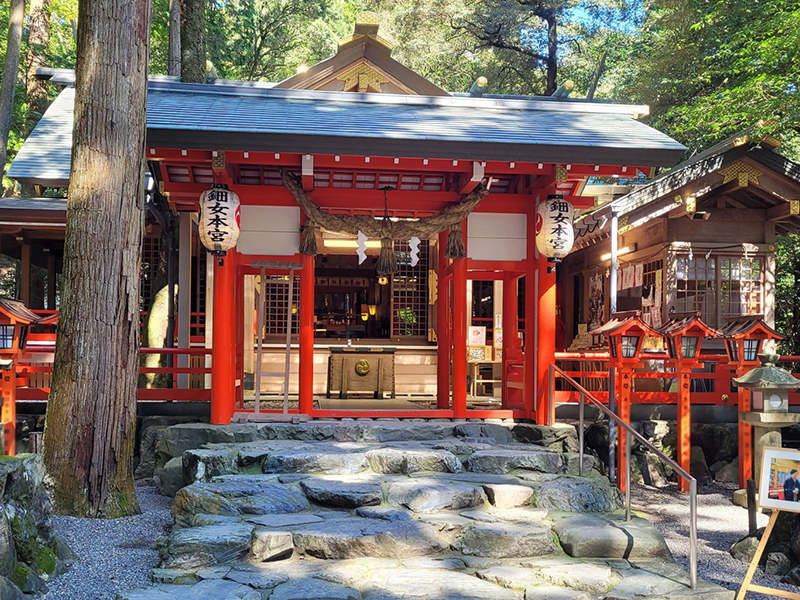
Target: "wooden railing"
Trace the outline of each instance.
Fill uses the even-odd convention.
[[[138,401],[210,401],[210,389],[205,389],[205,376],[211,373],[213,369],[205,367],[205,357],[211,353],[211,349],[201,348],[141,348],[141,355],[156,355],[187,356],[190,367],[177,367],[178,360],[173,360],[174,366],[160,367],[139,367],[139,374],[158,374],[167,375],[167,380],[172,382],[170,387],[139,387],[138,392]],[[53,334],[31,334],[31,338],[26,346],[27,352],[17,364],[17,400],[47,400],[51,381],[53,366],[51,361],[36,360],[54,351],[55,341]],[[179,375],[187,375],[189,388],[178,388]]]

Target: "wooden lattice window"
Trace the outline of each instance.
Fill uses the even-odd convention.
[[[428,273],[430,262],[430,251],[428,240],[421,242],[419,246],[419,261],[415,267],[410,266],[410,249],[408,241],[394,241],[394,247],[398,264],[398,271],[392,278],[392,296],[393,300],[392,323],[392,337],[427,336],[428,328]]]
[[[299,319],[299,277],[295,276],[292,307],[288,307],[288,275],[282,276],[267,276],[265,283],[265,296],[266,300],[264,318],[264,335],[286,335],[286,327],[287,309],[292,309],[292,332],[297,334]],[[260,276],[255,276],[255,282],[256,304],[259,300],[260,286]]]
[[[145,312],[149,309],[153,296],[158,290],[153,289],[154,285],[154,281],[159,267],[160,255],[160,247],[161,235],[146,235],[143,240],[141,269],[140,276],[140,311]]]

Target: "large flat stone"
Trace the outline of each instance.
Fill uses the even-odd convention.
[[[255,526],[247,524],[219,525],[202,527],[178,529],[165,538],[159,539],[156,545],[162,560],[162,568],[197,568],[232,563],[244,558],[250,550]]]
[[[593,512],[610,513],[623,507],[622,493],[604,477],[572,477],[567,475],[538,482],[531,482],[533,493],[533,506],[551,511],[578,512]]]
[[[531,587],[525,589],[525,600],[591,600],[587,593],[566,588],[547,585]]]
[[[669,570],[663,576],[650,570],[639,569],[620,572],[623,577],[622,582],[611,590],[605,596],[606,600],[734,600],[735,592],[699,579],[697,589],[691,590],[688,586],[688,577],[683,573],[676,577],[674,573]]]
[[[247,521],[263,527],[272,528],[289,528],[324,521],[320,516],[308,514],[291,514],[287,515],[265,515],[247,518]]]
[[[487,495],[489,502],[499,509],[504,509],[527,505],[530,505],[531,498],[533,494],[532,490],[529,486],[496,484],[484,484],[483,488]]]
[[[529,569],[536,581],[541,584],[565,587],[587,592],[593,595],[603,595],[614,586],[618,584],[620,580],[606,564],[586,563],[564,558],[548,558],[527,562],[522,565]]]
[[[385,507],[377,506],[375,507],[363,507],[358,509],[356,513],[359,517],[373,519],[380,519],[388,521],[405,521],[410,520],[413,515],[412,511],[398,509],[390,507]]]
[[[577,431],[574,425],[564,424],[557,424],[550,426],[522,423],[515,426],[513,430],[513,435],[515,439],[521,442],[531,443],[556,450],[559,452],[579,452]]]
[[[294,549],[292,535],[289,531],[283,532],[276,531],[269,529],[263,529],[259,528],[254,532],[251,548],[251,556],[253,560],[261,562],[291,557]]]
[[[319,449],[306,449],[306,448],[277,451],[269,455],[264,462],[264,471],[270,473],[310,473],[333,474],[353,474],[366,470],[369,465],[365,454],[357,452],[342,452],[331,446],[321,444]]]
[[[270,600],[361,600],[361,593],[354,589],[323,580],[313,578],[290,581],[275,588],[270,596]]]
[[[278,573],[267,572],[256,567],[245,565],[239,565],[232,568],[226,573],[224,577],[229,580],[261,590],[266,590],[274,588],[288,580],[288,576]]]
[[[305,527],[293,532],[294,546],[299,553],[326,559],[344,559],[360,557],[391,558],[401,558],[428,555],[445,551],[448,545],[433,526],[425,523],[408,521],[393,522],[355,518],[351,519],[333,520]]]
[[[499,522],[497,523],[480,523],[464,528],[458,541],[457,546],[463,554],[482,557],[501,558],[508,558],[552,555],[556,550],[551,531],[549,527],[540,523],[519,523]]]
[[[456,425],[454,434],[459,437],[472,439],[476,441],[482,438],[492,439],[496,443],[500,444],[513,442],[512,429],[503,425],[487,423],[465,423]]]
[[[457,509],[483,505],[486,499],[482,488],[477,486],[464,483],[449,483],[427,478],[407,480],[390,483],[387,489],[387,500],[391,505],[402,508],[407,508],[416,513],[430,513],[448,509]]]
[[[222,475],[235,474],[239,473],[238,451],[228,447],[211,449],[189,449],[182,456],[182,463],[184,478],[187,483],[200,482],[210,482],[213,477]]]
[[[508,566],[497,566],[478,572],[477,575],[482,579],[503,587],[507,588],[524,590],[528,586],[538,585],[541,582],[535,578],[530,571],[522,567]]]
[[[454,425],[447,423],[441,423],[419,422],[415,423],[367,422],[344,422],[336,426],[335,437],[338,441],[365,442],[370,443],[400,441],[417,441],[440,440],[453,436]]]
[[[123,593],[115,596],[115,600],[261,600],[261,593],[249,587],[233,581],[214,579],[208,579],[191,586],[183,585],[165,585]]]
[[[378,448],[367,452],[366,455],[372,470],[379,473],[398,473],[407,474],[419,472],[443,472],[458,473],[464,470],[460,461],[454,454],[446,450],[419,450],[392,448]]]
[[[382,484],[363,481],[352,481],[311,478],[300,481],[300,486],[308,498],[318,503],[328,506],[351,508],[379,505],[383,499]]]
[[[645,519],[634,517],[628,522],[621,518],[615,519],[591,515],[581,515],[557,520],[553,527],[565,552],[570,556],[612,559],[641,560],[662,559],[672,561],[672,556],[662,535],[655,526]]]
[[[197,514],[248,515],[282,514],[299,512],[308,508],[309,504],[304,496],[279,484],[271,483],[253,483],[245,481],[228,481],[217,483],[195,483],[182,489],[177,493],[171,509],[171,513],[178,527],[186,527],[192,516]]]
[[[479,451],[469,456],[467,463],[468,470],[474,472],[503,474],[517,469],[534,471],[546,473],[557,473],[562,469],[563,461],[561,454],[543,449],[525,451],[502,449],[492,449]]]
[[[258,435],[259,439],[272,440],[285,440],[316,441],[333,440],[338,423],[334,421],[328,422],[324,422],[316,421],[299,424],[285,423],[262,423],[257,425]]]
[[[515,592],[466,574],[452,571],[443,571],[428,569],[395,569],[374,572],[367,582],[362,585],[363,600],[519,600]]]

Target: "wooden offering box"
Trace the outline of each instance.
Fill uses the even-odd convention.
[[[394,357],[396,348],[380,347],[331,347],[328,368],[328,386],[326,397],[330,398],[333,391],[339,391],[339,399],[347,399],[350,392],[362,393],[371,392],[374,398],[380,398],[385,393],[390,393],[391,398],[395,398],[395,370]]]

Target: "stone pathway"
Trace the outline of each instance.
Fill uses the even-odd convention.
[[[316,422],[301,425],[255,424],[226,426],[180,425],[163,429],[155,446],[156,477],[164,492],[176,491],[171,513],[175,522],[173,532],[156,543],[162,562],[152,573],[156,586],[119,595],[120,600],[448,600],[549,600],[631,599],[731,600],[734,593],[704,582],[694,591],[687,589],[688,576],[675,562],[659,531],[645,519],[624,522],[621,494],[593,469],[594,460],[587,456],[585,467],[594,477],[578,477],[575,428],[476,423]]]

